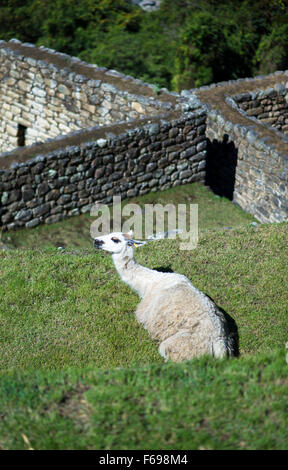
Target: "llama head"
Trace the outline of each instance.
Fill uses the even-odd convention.
[[[133,232],[129,231],[128,233],[116,232],[111,233],[94,239],[94,246],[96,249],[100,249],[114,254],[118,254],[128,247],[129,247],[140,246],[146,242],[137,241],[132,238]]]

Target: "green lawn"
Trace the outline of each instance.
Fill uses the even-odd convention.
[[[268,355],[259,354],[235,360],[217,360],[204,358],[181,364],[155,364],[135,368],[101,371],[96,368],[68,369],[50,372],[39,370],[32,373],[18,371],[0,376],[0,449],[171,449],[271,449],[287,449],[288,429],[287,389],[288,385],[287,365],[283,348]]]
[[[2,242],[18,249],[0,250],[0,449],[136,449],[285,449],[288,441],[287,404],[288,366],[285,360],[285,343],[288,339],[287,310],[287,242],[288,224],[252,225],[253,218],[225,199],[216,197],[206,188],[196,185],[173,189],[158,195],[154,193],[137,200],[143,204],[154,202],[173,202],[199,203],[200,234],[197,249],[190,251],[179,251],[179,240],[161,240],[137,249],[134,256],[141,264],[156,269],[168,269],[187,275],[195,286],[207,294],[234,319],[238,327],[240,358],[216,361],[211,358],[203,358],[182,364],[165,364],[157,351],[157,345],[133,316],[139,299],[120,279],[114,268],[111,257],[93,249],[89,231],[91,220],[89,216],[74,217],[58,224],[3,234]],[[65,251],[58,251],[59,244],[67,247]]]
[[[146,195],[129,199],[123,201],[122,206],[133,203],[138,204],[143,208],[147,204],[182,204],[186,204],[188,209],[190,204],[198,204],[199,227],[200,231],[214,230],[226,228],[236,227],[248,224],[256,220],[251,215],[246,213],[238,207],[225,198],[220,197],[216,195],[208,188],[198,183],[194,183],[188,185],[180,186],[164,191],[150,193]],[[90,248],[91,244],[90,228],[91,224],[95,219],[88,214],[84,214],[50,225],[42,225],[32,229],[25,229],[7,232],[2,234],[2,243],[11,248],[29,248],[38,249],[44,247],[59,247],[57,246],[67,247]]]
[[[55,248],[36,251],[30,250],[11,250],[1,252],[0,316],[2,336],[0,346],[0,369],[5,370],[11,368],[47,368],[52,369],[75,365],[81,367],[90,364],[103,368],[162,361],[147,333],[135,320],[134,313],[138,300],[137,295],[122,282],[113,265],[111,257],[95,250],[91,247],[83,254],[80,250],[60,253]],[[179,241],[163,240],[138,248],[135,253],[137,260],[142,264],[155,269],[162,268],[185,274],[196,286],[214,299],[238,324],[241,354],[273,351],[287,340],[287,224],[243,228],[219,232],[206,232],[201,235],[197,249],[189,251],[179,251]]]

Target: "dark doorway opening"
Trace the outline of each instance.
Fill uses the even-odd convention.
[[[19,124],[18,125],[17,142],[18,147],[22,147],[25,146],[25,140],[27,128],[26,126]]]
[[[229,137],[226,133],[223,137],[222,142],[215,139],[211,142],[208,138],[207,147],[206,178],[205,184],[209,186],[218,195],[226,197],[231,200],[233,200],[233,196],[238,155],[238,150],[232,141],[229,141]]]

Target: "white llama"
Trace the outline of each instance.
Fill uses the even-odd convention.
[[[134,259],[134,247],[142,243],[132,239],[132,234],[112,233],[94,239],[94,247],[112,253],[113,262],[122,280],[135,290],[142,299],[136,311],[137,320],[142,323],[152,337],[160,342],[159,352],[164,359],[179,362],[206,354],[219,358],[234,355],[233,340],[232,336],[229,332],[225,316],[212,300],[203,293],[195,288],[185,275],[159,272],[139,265]]]

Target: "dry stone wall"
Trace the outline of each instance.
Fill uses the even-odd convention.
[[[233,96],[234,101],[238,104],[239,108],[246,112],[247,116],[251,116],[256,118],[262,122],[275,128],[288,135],[288,88],[285,83],[277,83],[274,88],[270,87],[268,89],[258,90],[255,92],[245,93]]]
[[[22,163],[13,165],[9,170],[0,170],[1,217],[3,229],[11,229],[25,226],[30,229],[41,223],[49,223],[59,221],[66,217],[89,211],[95,201],[108,203],[112,201],[113,195],[120,195],[122,199],[195,181],[205,182],[205,150],[206,146],[205,129],[206,114],[201,110],[194,113],[189,113],[177,120],[166,121],[162,120],[158,123],[147,124],[140,128],[131,130],[111,139],[99,139],[74,146],[57,149],[46,155],[41,155]]]
[[[239,125],[232,125],[231,121],[226,121],[224,115],[214,110],[208,112],[207,127],[208,146],[206,182],[219,194],[229,197],[242,208],[253,215],[260,221],[264,223],[271,222],[281,222],[287,220],[288,208],[287,202],[288,198],[287,178],[288,174],[288,159],[267,144],[259,137],[253,128]]]
[[[287,221],[288,217],[288,137],[278,129],[271,127],[271,122],[264,122],[254,116],[256,105],[267,107],[278,116],[285,116],[285,110],[283,100],[286,102],[288,87],[288,72],[277,72],[265,77],[261,76],[254,79],[244,79],[216,84],[195,90],[191,90],[206,108],[207,113],[206,132],[207,141],[206,182],[216,193],[230,198],[243,209],[252,214],[262,223]],[[239,108],[246,102],[246,110]]]
[[[169,93],[166,89],[156,90],[153,86],[114,71],[87,64],[64,54],[12,40],[8,43],[0,42],[0,142],[2,153],[0,157],[0,217],[2,230],[23,227],[31,228],[43,223],[50,223],[88,211],[95,202],[111,203],[115,194],[127,198],[196,181],[209,185],[216,193],[227,197],[253,215],[261,222],[279,222],[288,220],[288,153],[287,110],[288,72],[278,72],[268,76],[219,83],[193,90],[183,90],[181,94]]]
[[[160,102],[154,97],[142,96],[129,92],[129,78],[120,73],[84,63],[78,59],[44,48],[38,48],[15,40],[8,43],[1,41],[0,46],[0,106],[1,110],[0,133],[0,143],[2,152],[12,150],[19,145],[19,130],[25,133],[25,145],[30,145],[36,142],[42,142],[73,131],[97,125],[105,125],[123,120],[127,121],[147,115],[152,116],[173,108],[172,104]],[[118,89],[114,83],[109,82],[110,78],[116,78],[118,82],[125,81],[128,90]]]

